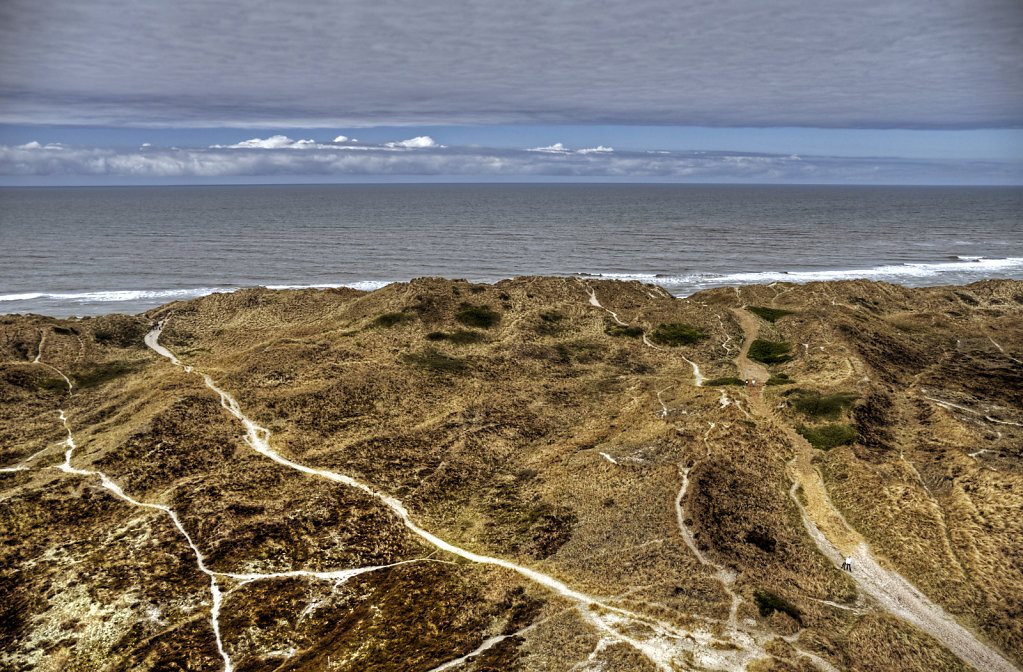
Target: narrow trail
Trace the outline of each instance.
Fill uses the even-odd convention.
[[[594,290],[577,278],[577,282],[582,286],[589,296],[589,304],[593,306],[601,309],[610,314],[617,324],[621,326],[629,326],[628,323],[622,321],[616,313],[605,307],[600,303]],[[694,385],[700,388],[707,379],[703,376],[697,364],[680,353],[671,353],[676,355],[690,365],[693,371]],[[645,331],[642,334],[642,342],[647,346],[658,351],[665,351],[665,349],[656,345],[649,340]]]
[[[212,626],[218,650],[224,662],[224,672],[230,672],[234,669],[231,660],[224,648],[219,625],[219,614],[222,601],[222,594],[216,573],[212,571],[206,566],[204,557],[181,523],[176,513],[168,507],[161,505],[141,502],[124,493],[120,486],[102,472],[79,469],[72,467],[70,462],[76,447],[71,429],[64,411],[60,411],[60,419],[67,431],[68,437],[65,443],[67,447],[64,463],[57,467],[61,472],[87,477],[99,476],[102,487],[133,506],[160,511],[169,517],[194,554],[198,569],[210,578],[210,590],[212,598],[211,615]]]
[[[73,390],[73,384],[69,378],[60,370],[53,366],[41,360],[46,338],[46,332],[40,329],[40,341],[37,347],[37,354],[31,361],[31,363],[43,366],[55,372],[62,377],[68,387],[68,395],[71,395]],[[24,471],[30,469],[29,464],[49,450],[49,446],[46,446],[23,460],[18,464],[13,466],[0,468],[0,473],[8,473],[20,471]],[[63,419],[64,413],[64,409],[57,409]]]
[[[863,537],[852,528],[830,500],[822,479],[812,463],[814,450],[808,442],[774,414],[763,398],[763,387],[757,386],[749,395],[750,404],[754,411],[779,429],[796,449],[796,456],[789,464],[793,484],[789,494],[799,508],[805,528],[823,554],[837,567],[848,557],[853,559],[852,577],[861,592],[873,598],[885,611],[899,617],[931,635],[967,663],[984,672],[1018,672],[1018,668],[996,650],[981,641],[895,571],[882,568]],[[767,381],[767,368],[748,359],[749,348],[758,331],[754,317],[744,309],[732,309],[745,335],[744,345],[736,360],[741,377]]]
[[[73,467],[71,461],[77,448],[68,417],[64,409],[57,409],[58,418],[68,437],[59,445],[66,447],[63,464],[47,467],[67,474],[89,478],[98,477],[102,488],[133,507],[157,511],[169,517],[180,536],[184,539],[195,558],[197,568],[209,578],[212,603],[210,613],[211,625],[219,653],[224,663],[224,672],[232,672],[234,668],[221,636],[219,619],[224,597],[244,586],[255,581],[289,578],[306,578],[333,582],[335,588],[358,575],[416,562],[441,562],[427,558],[419,558],[386,565],[327,571],[297,570],[273,573],[235,573],[214,571],[207,566],[206,559],[196,545],[174,510],[164,505],[140,501],[125,493],[120,485],[104,472]],[[73,387],[67,376],[57,368],[41,360],[45,338],[44,331],[33,363],[40,364],[58,373],[67,382],[69,395]],[[0,472],[30,470],[28,464],[48,450],[48,445],[15,467],[0,469]],[[226,592],[220,587],[223,579],[237,584]]]
[[[243,413],[238,402],[216,384],[210,376],[182,363],[173,353],[158,343],[163,326],[162,322],[146,335],[145,342],[152,350],[187,372],[201,377],[207,387],[219,395],[223,407],[245,427],[244,442],[257,452],[285,467],[360,490],[381,502],[414,534],[436,548],[477,564],[497,566],[510,570],[572,602],[581,618],[597,631],[616,641],[632,647],[660,670],[671,672],[690,657],[700,665],[714,669],[739,669],[750,659],[750,652],[744,649],[727,648],[711,630],[689,630],[659,619],[615,606],[608,601],[586,594],[549,575],[504,559],[482,555],[458,547],[432,534],[415,523],[401,501],[347,475],[294,462],[278,453],[270,444],[271,432],[253,421]]]

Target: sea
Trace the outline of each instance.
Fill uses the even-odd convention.
[[[34,313],[60,317],[139,312],[173,301],[250,287],[288,288],[345,286],[368,290],[418,277],[438,276],[486,283],[528,274],[635,280],[659,285],[680,298],[709,287],[862,278],[911,286],[956,285],[989,278],[1023,279],[1023,187],[932,187],[546,184],[394,184],[378,185],[194,186],[42,188],[0,188],[0,313]]]

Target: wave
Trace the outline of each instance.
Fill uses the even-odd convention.
[[[1023,257],[995,258],[957,256],[955,261],[924,263],[911,263],[882,265],[870,268],[845,269],[771,271],[746,271],[724,274],[702,272],[678,274],[658,273],[607,273],[585,274],[591,277],[667,285],[671,286],[692,286],[761,284],[781,281],[801,283],[819,281],[860,279],[902,281],[935,279],[943,275],[964,275],[989,277],[1001,272],[1011,272],[1023,269]]]
[[[238,287],[196,287],[197,288],[153,290],[106,290],[69,293],[59,292],[32,292],[5,294],[0,294],[0,302],[49,300],[76,303],[110,303],[134,301],[173,300],[195,298],[215,293],[233,293],[243,288]],[[288,289],[321,289],[346,287],[369,291],[375,290],[387,285],[390,281],[358,281],[349,283],[335,284],[281,285],[266,286],[269,289],[281,290]]]

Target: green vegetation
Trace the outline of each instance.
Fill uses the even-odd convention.
[[[793,384],[797,381],[792,380],[788,374],[784,373],[777,373],[772,375],[765,384],[770,386],[777,385],[782,385]]]
[[[693,326],[680,323],[672,323],[670,324],[661,324],[649,334],[649,340],[659,345],[670,346],[678,346],[694,344],[707,338],[706,333],[698,327]]]
[[[539,315],[540,321],[533,329],[538,333],[544,335],[556,335],[564,329],[560,322],[565,321],[565,316],[559,312],[554,310],[541,312]]]
[[[796,427],[796,431],[801,435],[815,448],[823,450],[829,450],[835,447],[854,443],[857,439],[857,435],[854,429],[848,425],[842,424],[827,424],[813,427],[800,425]]]
[[[454,344],[460,345],[478,343],[485,339],[485,335],[477,331],[465,330],[460,329],[450,333],[439,331],[430,332],[426,336],[427,339],[433,341],[447,341]]]
[[[797,607],[783,598],[772,592],[764,590],[754,591],[754,598],[761,616],[765,617],[776,611],[787,614],[802,625],[801,612]]]
[[[821,418],[833,420],[839,418],[845,410],[852,406],[858,398],[857,394],[850,392],[840,392],[824,395],[815,390],[794,389],[785,393],[795,410],[808,417]]]
[[[406,353],[401,356],[402,361],[407,364],[432,371],[446,373],[461,373],[467,368],[467,360],[448,356],[432,348],[427,348],[419,353]]]
[[[748,354],[749,359],[767,364],[778,364],[791,360],[790,349],[790,345],[785,342],[777,342],[760,339],[755,339],[751,345]]]
[[[87,388],[97,386],[139,370],[141,366],[135,362],[116,362],[98,363],[83,371],[70,374],[77,388]],[[60,384],[64,385],[62,379]]]
[[[76,335],[78,332],[72,327],[53,326],[52,329],[54,333],[62,335]]]
[[[457,321],[467,326],[479,328],[489,328],[494,326],[500,322],[501,314],[486,306],[461,303],[455,317]]]
[[[609,324],[604,328],[605,333],[613,337],[639,338],[643,335],[643,331],[640,327],[614,324]]]
[[[740,386],[746,384],[743,380],[737,377],[721,377],[707,380],[702,384],[705,386],[717,386],[736,385]]]
[[[761,318],[772,323],[785,316],[793,314],[796,314],[795,311],[784,310],[775,308],[754,306],[747,306],[746,309]]]
[[[60,393],[68,391],[67,383],[62,378],[56,377],[44,377],[36,380],[35,385],[36,389],[43,392],[54,393]]]
[[[408,313],[400,312],[392,312],[382,314],[376,317],[370,325],[377,328],[391,328],[397,325],[409,322],[413,320],[414,316]]]
[[[588,363],[599,359],[601,354],[605,352],[605,347],[601,344],[596,342],[585,340],[575,340],[559,343],[555,346],[555,350],[562,361],[575,361],[581,363]]]
[[[541,311],[540,316],[541,320],[551,323],[555,323],[565,319],[565,316],[559,312],[555,310],[548,311],[542,312]]]

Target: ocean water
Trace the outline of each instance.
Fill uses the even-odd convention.
[[[247,287],[353,287],[371,289],[425,275],[489,282],[522,275],[577,275],[653,282],[680,297],[714,286],[792,281],[868,278],[911,286],[957,284],[988,278],[1023,278],[1023,188],[674,185],[432,185],[360,185],[0,189],[0,313],[37,313],[58,316],[136,313],[170,301]]]

